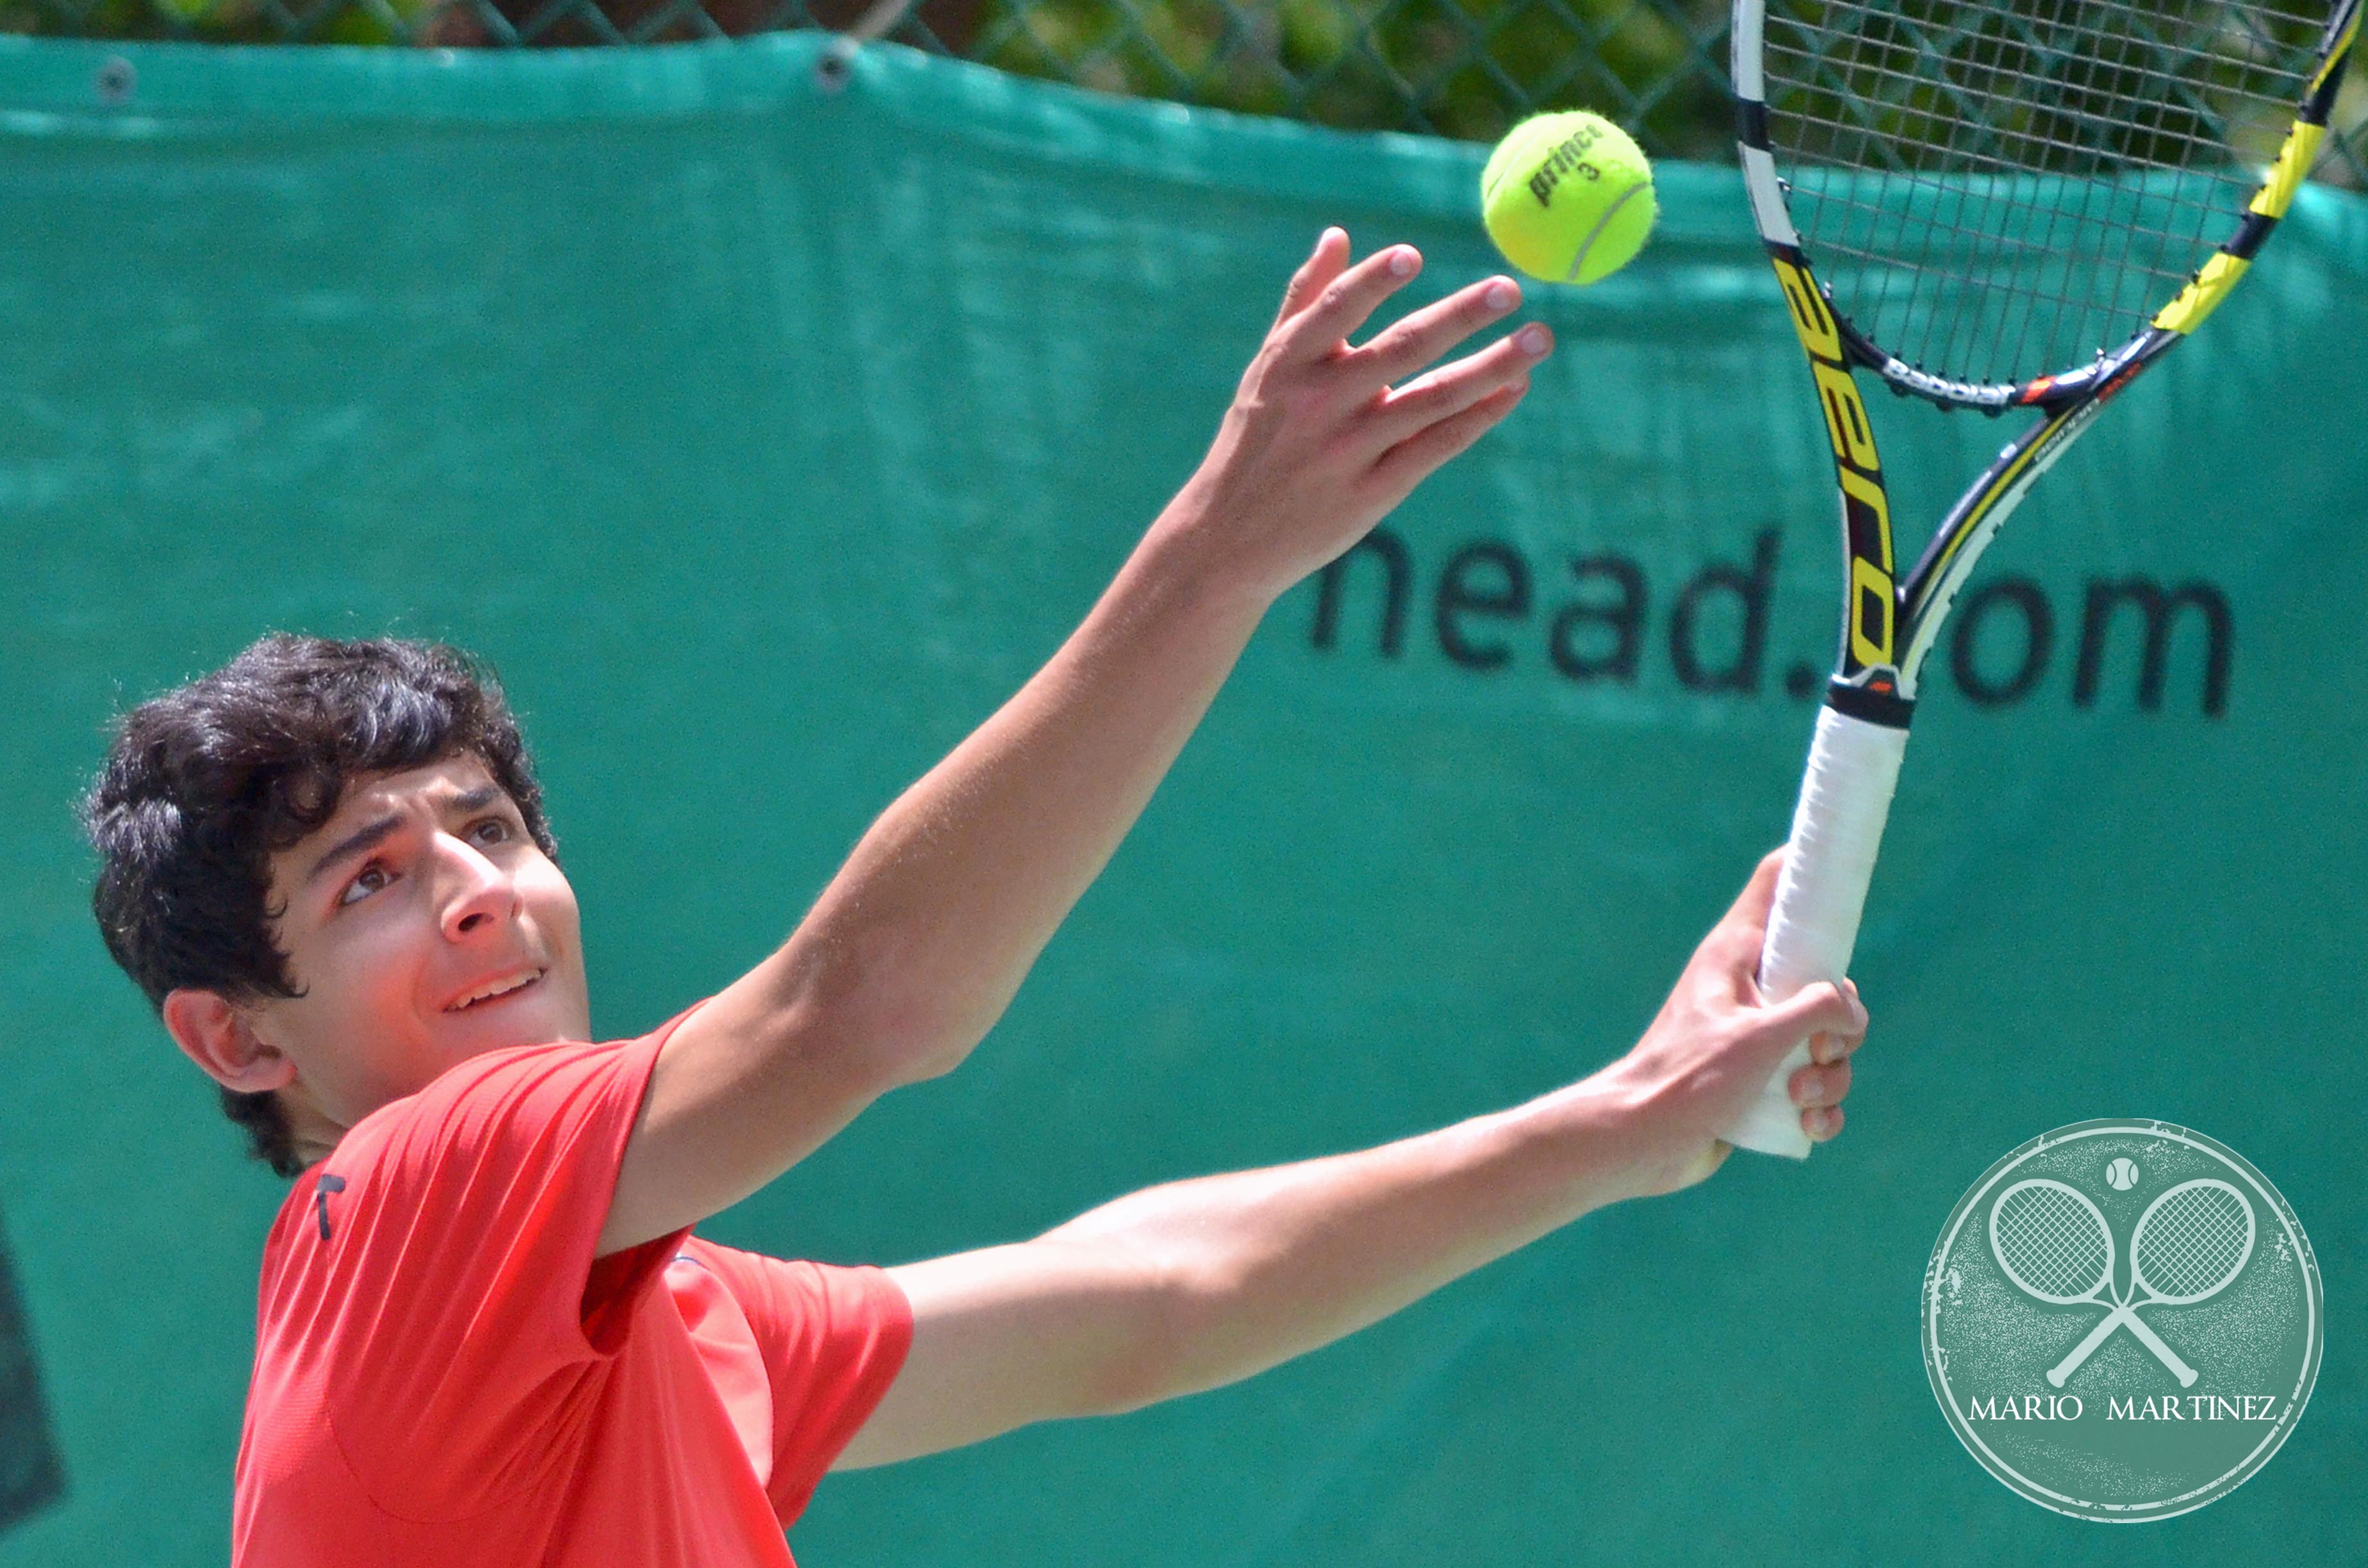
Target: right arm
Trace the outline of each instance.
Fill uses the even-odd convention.
[[[1548,343],[1537,326],[1427,374],[1423,368],[1519,301],[1509,279],[1486,279],[1409,316],[1358,348],[1344,341],[1414,272],[1415,252],[1394,246],[1348,268],[1346,235],[1332,230],[1299,271],[1204,463],[1155,524],[1081,627],[1021,691],[882,815],[783,947],[681,1024],[661,1052],[621,1166],[598,1251],[610,1253],[702,1219],[757,1189],[825,1142],[887,1088],[951,1070],[998,1019],[1044,944],[1138,817],[1275,597],[1354,543],[1420,481],[1510,412]]]
[[[1838,1133],[1865,1015],[1852,987],[1817,983],[1774,1004],[1759,995],[1755,973],[1781,860],[1772,854],[1691,961],[1644,1038],[1625,1057],[1579,1083],[1505,1111],[1358,1153],[1167,1184],[1117,1199],[1030,1241],[930,1260],[891,1270],[915,1314],[910,1351],[894,1385],[837,1462],[845,1469],[883,1463],[968,1444],[1034,1421],[1125,1411],[1235,1381],[1342,1337],[1606,1203],[1675,1190],[1707,1178],[1730,1151],[1716,1137],[1800,1038],[1811,1038],[1815,1062],[1787,1079],[1804,1134],[1820,1142]]]

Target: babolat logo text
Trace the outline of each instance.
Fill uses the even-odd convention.
[[[2151,1121],[2095,1121],[2056,1130],[2011,1153],[1972,1187],[1951,1215],[1928,1267],[1923,1304],[1924,1354],[1934,1394],[1966,1450],[2009,1489],[2055,1512],[2115,1523],[2169,1517],[2203,1506],[2242,1483],[2275,1452],[2308,1402],[2319,1360],[2324,1306],[2313,1253],[2295,1215],[2268,1180],[2234,1153],[2189,1129]]]
[[[1592,125],[1582,127],[1556,146],[1528,181],[1529,189],[1542,206],[1550,206],[1552,192],[1565,176],[1575,175],[1591,182],[1602,178],[1601,169],[1585,156],[1600,136],[1598,129]]]

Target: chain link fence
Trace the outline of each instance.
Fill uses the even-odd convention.
[[[1624,123],[1654,155],[1718,160],[1733,155],[1726,76],[1728,0],[0,0],[0,30],[58,36],[286,43],[356,43],[495,48],[655,44],[803,28],[850,31],[1099,90],[1306,119],[1344,129],[1393,130],[1490,142],[1521,116],[1542,108],[1592,108]],[[2368,70],[2348,82],[2317,175],[2351,189],[2368,188]]]

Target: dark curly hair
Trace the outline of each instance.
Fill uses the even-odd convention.
[[[473,755],[516,803],[536,845],[557,859],[529,756],[495,676],[477,658],[441,644],[403,640],[338,641],[274,632],[251,644],[222,668],[141,704],[117,723],[106,764],[79,805],[82,823],[101,860],[92,904],[108,951],[159,1010],[175,988],[210,989],[235,1004],[299,996],[288,957],[273,941],[269,926],[286,909],[269,907],[269,858],[326,824],[353,778]],[[252,1154],[284,1178],[302,1174],[290,1130],[276,1094],[221,1089],[223,1111],[248,1132]]]

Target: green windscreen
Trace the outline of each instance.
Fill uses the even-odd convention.
[[[98,943],[70,810],[115,713],[275,630],[442,637],[489,657],[522,713],[585,920],[598,1031],[636,1034],[730,981],[781,938],[871,819],[1049,655],[1199,459],[1291,272],[1326,222],[1425,250],[1420,302],[1492,267],[1475,216],[1479,147],[1336,133],[1097,97],[880,48],[833,85],[814,39],[538,56],[133,48],[129,101],[100,101],[104,48],[0,45],[0,1040],[12,1087],[0,1157],[0,1564],[189,1566],[223,1562],[261,1240],[279,1196]],[[2336,1563],[2360,1550],[2368,1161],[2360,1145],[2368,631],[2357,606],[2368,491],[2368,205],[2310,189],[2220,315],[2118,401],[2000,537],[1935,653],[1856,968],[1875,1018],[1841,1140],[1803,1165],[1742,1155],[1703,1188],[1599,1213],[1344,1343],[1226,1392],[827,1482],[790,1541],[807,1568],[933,1565]],[[1698,937],[1787,823],[1834,630],[1835,498],[1818,405],[1730,171],[1665,166],[1653,245],[1600,287],[1531,292],[1561,340],[1521,409],[1326,577],[1283,598],[1142,823],[968,1066],[885,1100],[814,1158],[705,1229],[720,1242],[832,1261],[900,1262],[1023,1237],[1144,1184],[1354,1148],[1502,1107],[1584,1075],[1634,1041]],[[2319,1394],[2275,1462],[2214,1507],[2140,1529],[2101,1530],[2016,1498],[1964,1454],[1929,1392],[1917,1338],[1924,1262],[1958,1195],[1999,1154],[2052,1126],[2111,1115],[2165,1118],[2235,1146],[2281,1187],[2318,1244],[2329,1317]],[[1908,547],[2009,428],[1884,400],[1873,412]]]

